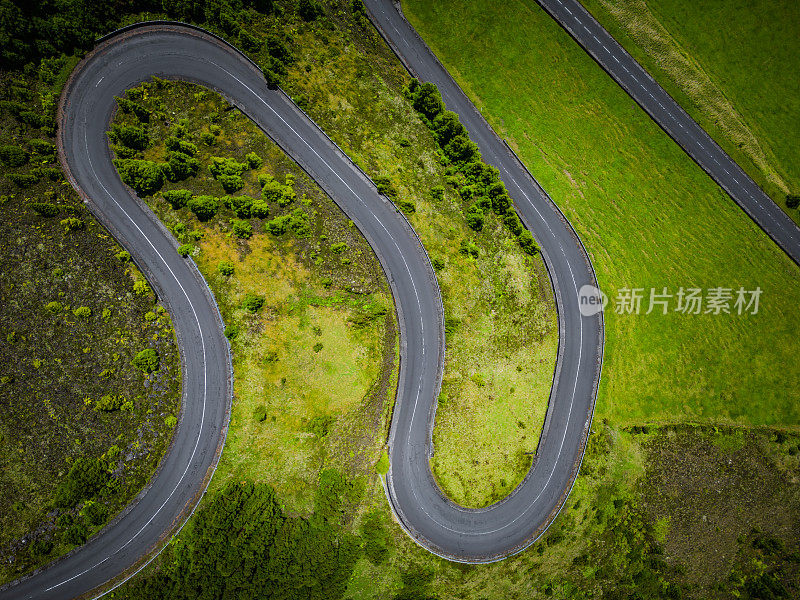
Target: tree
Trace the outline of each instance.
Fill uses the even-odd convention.
[[[452,139],[443,150],[446,156],[455,163],[467,163],[480,160],[480,155],[476,144],[463,135],[459,135]]]
[[[432,123],[432,128],[439,146],[443,148],[456,136],[467,136],[467,133],[463,125],[461,124],[457,114],[451,111],[444,111],[435,117]]]
[[[444,107],[438,88],[432,83],[426,82],[416,86],[412,94],[412,104],[415,109],[426,117],[429,121],[433,121],[438,114],[441,113]]]
[[[519,243],[522,248],[528,255],[534,255],[540,250],[534,239],[532,235],[528,230],[524,230],[518,237]]]
[[[149,141],[147,132],[145,128],[129,125],[114,125],[108,133],[109,138],[114,142],[135,150],[144,150],[148,145]]]

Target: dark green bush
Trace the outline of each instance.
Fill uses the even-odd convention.
[[[54,545],[52,540],[39,537],[32,543],[30,548],[32,553],[36,556],[45,556],[49,555],[52,550]]]
[[[70,508],[80,501],[92,498],[105,486],[110,477],[105,463],[99,459],[91,459],[79,457],[75,461],[66,475],[56,490],[54,500],[55,505],[60,508]]]
[[[238,219],[231,220],[231,225],[234,235],[239,238],[243,239],[247,239],[252,238],[253,228],[250,222],[246,220]]]
[[[63,540],[67,543],[76,546],[83,544],[86,540],[88,536],[88,531],[83,522],[77,522],[64,532]]]
[[[298,14],[306,21],[312,21],[314,20],[323,14],[321,6],[314,0],[299,0],[298,7]]]
[[[444,191],[445,191],[443,186],[433,186],[430,191],[432,199],[436,201],[442,201],[444,198]]]
[[[14,168],[25,165],[29,159],[29,154],[25,150],[18,146],[14,145],[0,145],[0,159],[6,166]]]
[[[193,176],[196,176],[200,168],[200,164],[199,160],[187,154],[180,152],[173,151],[168,153],[167,164],[168,168],[165,169],[165,174],[169,180],[174,182],[181,181]]]
[[[252,216],[252,208],[255,201],[252,197],[245,195],[241,195],[239,196],[226,197],[224,201],[227,208],[233,211],[238,218],[245,219],[250,218]]]
[[[114,163],[120,175],[123,182],[132,188],[140,195],[146,196],[151,195],[158,191],[163,186],[164,180],[164,174],[163,170],[166,165],[144,160],[130,159],[115,159]]]
[[[46,157],[54,158],[56,153],[56,149],[55,145],[48,141],[37,138],[28,140],[27,144],[33,154]]]
[[[528,255],[534,255],[540,250],[534,239],[532,235],[528,230],[524,230],[518,237],[519,243],[522,248]]]
[[[787,194],[786,199],[786,204],[788,208],[793,209],[800,207],[800,195],[794,194]]]
[[[229,262],[225,261],[221,261],[218,265],[217,269],[219,273],[226,277],[233,275],[235,270],[234,265]]]
[[[374,179],[378,192],[378,193],[382,194],[394,199],[397,195],[397,192],[392,183],[390,179],[386,176],[378,176]]]
[[[89,524],[93,526],[99,525],[105,522],[108,515],[108,509],[103,504],[92,501],[88,501],[81,510],[81,513]]]
[[[160,365],[160,358],[158,354],[154,349],[149,348],[141,351],[133,358],[132,363],[133,365],[144,373],[151,373],[158,370]]]
[[[405,213],[409,215],[415,213],[416,209],[416,205],[413,201],[402,198],[395,200],[396,205]]]
[[[441,113],[444,108],[440,93],[434,84],[427,82],[421,84],[416,80],[412,80],[407,89],[413,107],[431,122]]]
[[[311,234],[311,223],[309,215],[299,208],[297,208],[292,213],[289,219],[289,227],[297,237],[305,237]]]
[[[181,244],[177,249],[177,253],[184,258],[186,258],[193,254],[196,248],[191,244]]]
[[[111,131],[108,132],[108,136],[112,141],[132,149],[140,151],[146,149],[149,143],[149,139],[147,131],[144,127],[139,127],[131,125],[113,125]]]
[[[479,205],[476,203],[471,205],[466,214],[466,220],[469,227],[476,231],[482,230],[485,220],[484,212]]]
[[[19,187],[24,189],[35,185],[40,179],[37,175],[30,173],[8,173],[6,176],[10,181]]]
[[[274,202],[283,207],[288,206],[297,198],[293,188],[293,178],[288,173],[285,178],[286,183],[282,184],[271,176],[267,174],[259,176],[259,182],[262,187],[261,198],[266,202]]]
[[[259,295],[251,293],[247,293],[244,298],[242,302],[242,307],[246,310],[252,313],[258,312],[263,306],[265,302],[264,296]]]
[[[250,152],[245,157],[247,162],[250,169],[255,169],[260,168],[263,164],[263,159],[259,155],[254,152]]]
[[[376,510],[367,515],[361,527],[361,534],[364,544],[364,552],[366,556],[374,565],[378,565],[384,562],[388,556],[388,548],[389,536],[380,519],[380,515]]]
[[[513,235],[518,236],[522,233],[523,227],[521,222],[518,216],[515,211],[509,211],[504,217],[504,222],[510,231]]]
[[[215,216],[219,210],[219,202],[217,198],[206,195],[193,197],[188,203],[188,207],[196,216],[200,221],[204,222],[209,220]]]
[[[56,216],[59,212],[59,208],[57,205],[50,203],[33,203],[29,205],[33,211],[44,217],[51,217]]]
[[[198,151],[198,149],[196,145],[181,139],[175,136],[169,136],[165,141],[165,146],[169,151],[178,152],[192,157],[196,155]]]
[[[267,417],[267,408],[264,404],[256,406],[253,412],[253,417],[255,421],[260,423],[265,421]]]
[[[119,106],[123,113],[133,113],[140,122],[147,123],[150,119],[150,111],[138,103],[126,98],[121,98],[117,97],[116,99]]]
[[[184,208],[189,202],[193,196],[191,191],[184,189],[180,189],[178,190],[169,190],[162,193],[162,195],[167,202],[175,209]]]
[[[335,243],[330,246],[330,251],[335,254],[341,254],[348,250],[348,245],[343,242],[338,242],[340,243]]]

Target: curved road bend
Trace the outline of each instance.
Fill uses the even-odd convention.
[[[577,0],[536,0],[650,116],[748,215],[794,262],[800,265],[800,229],[792,220],[683,109]]]
[[[549,525],[565,501],[576,476],[589,431],[602,360],[603,336],[602,313],[582,318],[578,305],[578,292],[583,285],[597,285],[589,258],[571,226],[546,194],[496,134],[390,0],[364,0],[370,14],[381,34],[415,77],[437,84],[448,109],[456,112],[480,150],[485,161],[497,167],[520,216],[539,243],[554,287],[559,316],[559,354],[546,418],[534,466],[523,481],[507,498],[485,509],[464,509],[444,499],[431,476],[427,458],[433,453],[431,441],[435,405],[427,412],[427,429],[407,419],[402,403],[396,408],[390,436],[391,468],[386,480],[389,500],[408,533],[421,545],[452,560],[476,563],[498,560],[530,545]]]
[[[373,183],[279,90],[269,90],[260,71],[241,54],[210,36],[184,26],[143,26],[103,41],[79,66],[68,86],[61,127],[64,156],[75,181],[99,218],[108,225],[141,266],[171,312],[185,365],[183,414],[172,448],[145,494],[121,518],[68,557],[0,592],[0,598],[72,598],[85,593],[124,573],[176,527],[188,510],[193,508],[204,486],[226,427],[228,403],[227,375],[230,362],[225,338],[210,293],[193,265],[177,256],[174,240],[148,209],[136,200],[121,182],[112,163],[106,133],[117,96],[154,75],[191,81],[216,89],[236,105],[285,150],[329,193],[360,228],[378,255],[390,281],[401,327],[401,391],[397,413],[405,419],[398,428],[425,431],[429,409],[441,382],[440,356],[443,351],[443,320],[440,294],[428,257],[408,223],[389,200],[379,195]]]

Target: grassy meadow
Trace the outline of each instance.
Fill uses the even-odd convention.
[[[786,208],[786,193],[797,194],[800,189],[800,175],[796,147],[800,132],[797,115],[800,110],[800,82],[796,75],[800,66],[799,5],[794,2],[745,1],[739,0],[726,2],[673,0],[607,2],[603,0],[590,0],[584,5],[681,104],[775,201],[796,221],[800,220],[798,210]]]
[[[674,295],[682,287],[763,289],[758,315],[660,314],[619,315],[606,310],[606,352],[596,415],[618,424],[693,422],[796,427],[800,423],[799,374],[787,368],[798,349],[795,310],[800,294],[797,269],[704,173],[645,115],[545,12],[532,2],[513,1],[500,6],[481,1],[462,6],[447,2],[431,4],[413,0],[403,4],[409,18],[500,134],[509,139],[529,168],[572,221],[591,254],[601,287],[613,301],[622,287],[667,290]]]

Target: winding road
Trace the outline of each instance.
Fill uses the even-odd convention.
[[[493,132],[404,20],[381,20],[383,16],[399,15],[389,3],[367,2],[382,28],[393,27],[412,49],[403,54],[421,78],[437,82],[449,108],[457,111],[488,162],[498,167],[523,221],[539,241],[553,283],[559,315],[560,344],[549,407],[534,467],[510,497],[485,509],[464,509],[444,498],[430,473],[431,438],[444,361],[444,320],[440,293],[428,256],[407,220],[358,168],[282,91],[268,88],[259,69],[226,43],[196,28],[164,23],[133,27],[105,39],[79,64],[61,96],[59,154],[70,180],[95,215],[131,254],[171,313],[183,359],[183,408],[173,443],[153,480],[124,513],[86,544],[59,561],[0,590],[0,598],[69,598],[87,594],[108,582],[124,580],[183,523],[201,497],[217,463],[227,429],[232,386],[229,349],[213,296],[192,262],[178,257],[175,240],[146,206],[118,179],[105,134],[116,104],[114,97],[153,76],[196,82],[218,91],[248,116],[322,186],[359,228],[375,251],[390,282],[400,325],[400,375],[389,443],[391,467],[385,481],[387,497],[402,526],[423,547],[452,560],[475,563],[498,560],[529,545],[545,530],[565,501],[577,473],[589,429],[602,358],[602,313],[583,318],[578,309],[578,289],[596,283],[589,259],[568,222],[503,142]]]

